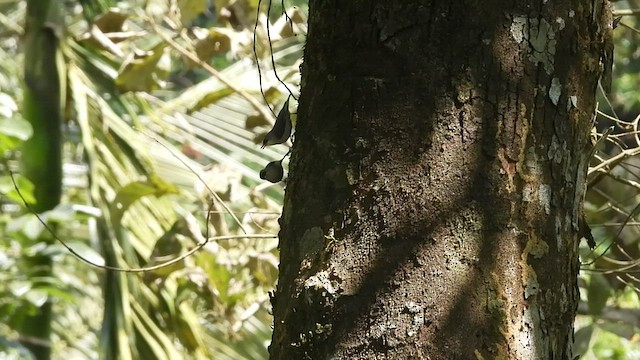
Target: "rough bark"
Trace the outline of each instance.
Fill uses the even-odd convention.
[[[298,119],[280,233],[281,264],[279,281],[273,302],[275,320],[271,359],[571,359],[573,324],[578,298],[577,286],[579,227],[596,86],[602,67],[603,47],[608,23],[607,8],[591,1],[374,1],[311,0]]]

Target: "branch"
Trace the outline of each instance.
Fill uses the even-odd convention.
[[[602,312],[598,317],[609,321],[625,323],[636,327],[640,327],[640,310],[623,308],[611,307],[605,307]],[[589,315],[594,316],[589,311],[588,305],[582,301],[578,307],[578,314],[583,315]]]
[[[620,10],[616,10],[612,11],[613,16],[627,16],[640,15],[640,9],[618,9]]]
[[[185,253],[175,258],[153,266],[137,268],[123,268],[98,264],[81,255],[59,237],[55,232],[35,211],[23,196],[15,180],[13,171],[9,171],[10,176],[15,190],[26,208],[35,215],[37,219],[52,236],[65,248],[72,254],[83,262],[94,267],[106,270],[131,273],[136,273],[152,271],[172,265],[183,260],[202,249],[205,245],[212,241],[245,238],[274,238],[278,236],[269,234],[255,234],[233,235],[210,237],[208,235],[210,215],[211,214],[208,210],[205,225],[207,229],[204,239],[194,247]]]
[[[588,176],[596,172],[605,167],[609,167],[610,169],[616,166],[621,162],[626,159],[635,155],[640,154],[640,148],[635,148],[633,149],[624,150],[618,154],[608,159],[593,167],[588,170]]]

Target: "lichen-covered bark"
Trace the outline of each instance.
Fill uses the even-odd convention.
[[[275,320],[271,359],[571,359],[572,327],[577,302],[578,234],[594,100],[607,22],[602,20],[607,7],[592,8],[593,1],[359,1],[311,0],[308,39],[304,59],[302,93],[280,234],[281,262],[279,283],[273,300]]]

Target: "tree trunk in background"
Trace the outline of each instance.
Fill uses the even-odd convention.
[[[62,30],[63,19],[59,14],[61,5],[54,1],[32,0],[27,2],[27,12],[24,38],[25,42],[25,77],[23,115],[33,128],[33,136],[23,145],[21,163],[23,175],[35,185],[34,193],[36,202],[33,206],[34,211],[40,213],[52,209],[59,204],[62,190],[61,136],[64,100],[64,73],[59,72],[60,58],[59,41],[57,32]],[[18,319],[22,342],[29,348],[37,359],[49,359],[51,351],[49,341],[51,329],[52,303],[48,299],[33,315]],[[42,279],[42,285],[49,286],[48,279],[52,277],[52,264],[50,255],[37,253],[25,259],[33,270],[29,277]],[[46,231],[36,242],[53,242],[51,235]],[[34,287],[38,287],[38,281],[34,281]]]
[[[309,35],[305,51],[297,129],[281,224],[281,261],[278,288],[273,299],[275,323],[271,359],[572,359],[573,321],[579,298],[577,285],[579,229],[596,88],[610,13],[598,0],[593,10],[591,1],[356,1],[310,0]]]

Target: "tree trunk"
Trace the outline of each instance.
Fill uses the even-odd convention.
[[[603,44],[610,33],[610,9],[598,1],[583,1],[453,1],[311,0],[298,120],[280,231],[281,264],[279,282],[273,302],[275,321],[271,359],[572,359],[573,321],[579,298],[577,286],[579,229],[597,82],[603,65]]]
[[[33,135],[23,144],[21,163],[23,175],[33,183],[36,203],[32,206],[33,210],[39,213],[50,210],[59,204],[62,191],[62,136],[61,132],[65,91],[64,72],[60,72],[61,58],[58,37],[64,28],[64,20],[57,2],[37,0],[29,0],[27,6],[24,40],[25,61],[23,103],[22,111],[24,117],[33,127]],[[50,339],[52,315],[52,302],[48,300],[35,311],[25,316],[17,327],[20,331],[22,341],[38,360],[50,359],[51,354]],[[34,279],[33,288],[48,285],[47,279],[53,277],[51,255],[38,253],[24,259],[32,270],[28,277]],[[45,232],[35,242],[51,244],[55,241],[49,233]]]

